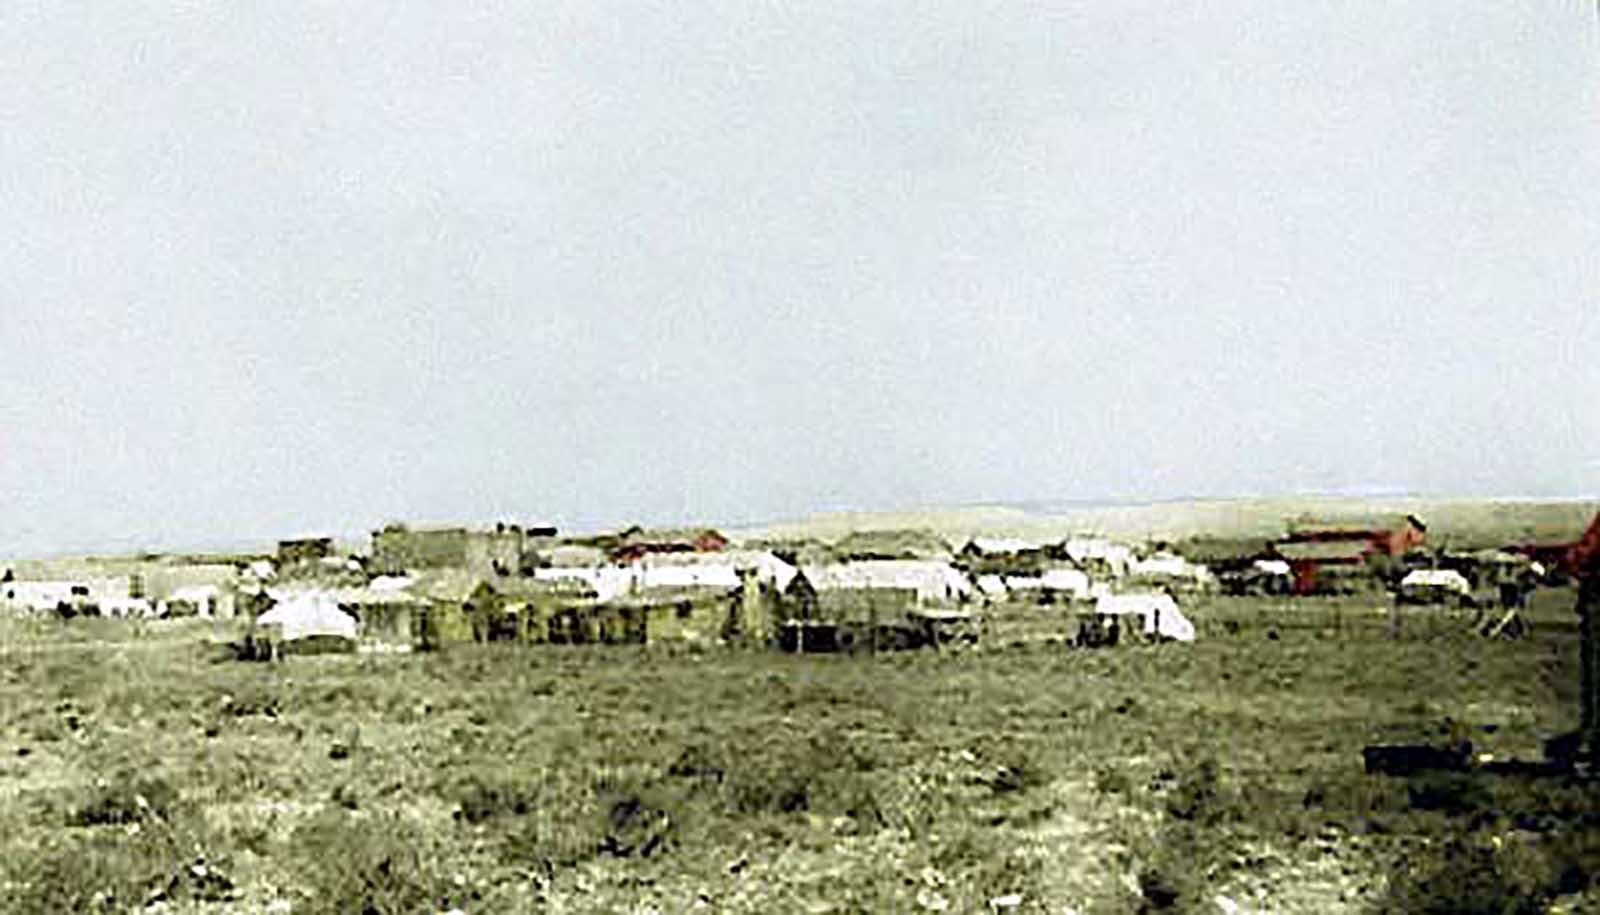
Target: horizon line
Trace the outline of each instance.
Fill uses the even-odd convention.
[[[993,509],[1011,510],[1046,518],[1075,510],[1161,507],[1187,504],[1268,502],[1298,499],[1353,502],[1372,501],[1508,504],[1556,504],[1600,503],[1600,495],[1503,495],[1483,496],[1431,494],[1400,490],[1342,488],[1330,490],[1302,490],[1272,494],[1139,497],[1004,499],[915,504],[892,507],[818,509],[805,515],[726,523],[701,519],[652,522],[647,527],[671,527],[713,524],[733,532],[763,530],[830,518]],[[179,545],[140,544],[105,541],[97,545],[64,545],[27,552],[8,546],[1,555],[8,561],[32,561],[148,555],[163,556],[270,552],[279,541],[304,537],[328,536],[338,544],[369,539],[373,531],[391,523],[421,526],[459,526],[473,529],[498,523],[524,523],[502,517],[494,519],[460,519],[453,521],[388,519],[359,532],[353,529],[323,533],[286,532],[269,535],[251,535]],[[569,528],[553,524],[562,535],[584,535],[625,528],[637,521],[621,521],[596,524],[577,524]]]

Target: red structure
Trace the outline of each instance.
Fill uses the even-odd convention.
[[[1303,520],[1291,523],[1288,534],[1279,543],[1338,542],[1361,541],[1366,543],[1370,551],[1395,557],[1422,546],[1426,538],[1426,526],[1416,515],[1409,515],[1353,520],[1329,521]]]
[[[1564,558],[1570,571],[1581,578],[1591,577],[1600,573],[1600,515],[1598,513],[1587,530],[1577,543],[1569,547]]]
[[[728,547],[729,539],[714,529],[665,530],[647,531],[634,526],[620,535],[618,545],[612,550],[612,559],[621,562],[629,562],[657,553],[720,552]]]
[[[1578,573],[1572,561],[1577,544],[1569,541],[1517,544],[1506,548],[1507,552],[1524,557],[1543,566],[1546,570],[1574,577]]]
[[[1413,514],[1388,518],[1345,521],[1318,521],[1304,520],[1292,523],[1287,534],[1272,546],[1272,552],[1290,564],[1294,578],[1294,593],[1309,594],[1323,589],[1330,569],[1354,570],[1365,566],[1373,556],[1399,556],[1423,546],[1426,539],[1426,525]]]

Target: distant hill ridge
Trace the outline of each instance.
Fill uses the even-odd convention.
[[[1074,533],[1094,533],[1121,538],[1179,540],[1194,537],[1272,538],[1284,533],[1291,519],[1310,517],[1342,522],[1377,515],[1416,514],[1428,524],[1430,542],[1494,544],[1530,541],[1570,541],[1580,535],[1600,507],[1600,499],[1451,499],[1420,497],[1358,498],[1331,496],[1292,496],[1232,499],[1200,499],[1122,504],[1088,504],[1035,513],[1013,505],[973,506],[878,512],[838,512],[734,531],[742,539],[812,538],[830,541],[859,530],[925,529],[956,541],[980,534],[1058,539]]]
[[[1429,542],[1436,545],[1493,546],[1526,542],[1571,542],[1579,537],[1600,508],[1600,497],[1562,499],[1308,496],[1287,496],[1255,498],[1219,498],[1132,502],[1042,500],[988,505],[965,505],[889,511],[824,512],[797,520],[721,528],[736,540],[777,539],[809,539],[835,541],[855,531],[924,530],[944,538],[956,547],[974,535],[1060,539],[1075,533],[1091,533],[1133,540],[1207,538],[1274,538],[1285,532],[1289,521],[1305,515],[1337,522],[1375,515],[1415,514],[1427,523]],[[45,559],[119,561],[148,550],[131,547],[125,551],[106,549],[77,552],[58,550],[28,556],[18,551],[0,564]],[[272,551],[273,541],[262,538],[241,539],[238,543],[210,543],[202,549],[174,549],[162,553],[263,554]],[[366,535],[346,531],[335,534],[340,549],[360,550],[366,547]]]

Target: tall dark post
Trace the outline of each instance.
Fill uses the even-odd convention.
[[[1569,567],[1580,583],[1577,611],[1580,617],[1580,728],[1577,735],[1578,762],[1593,773],[1595,764],[1600,761],[1600,513],[1567,557]]]
[[[1580,702],[1581,706],[1579,751],[1581,759],[1592,765],[1600,758],[1600,633],[1596,632],[1600,614],[1600,571],[1592,567],[1582,570],[1577,611],[1580,616]]]

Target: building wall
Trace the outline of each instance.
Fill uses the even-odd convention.
[[[360,621],[360,635],[362,639],[397,645],[415,645],[422,634],[418,619],[421,614],[421,608],[411,604],[367,604],[344,608]]]
[[[307,538],[303,539],[280,541],[277,550],[277,561],[280,566],[292,565],[304,562],[315,562],[333,555],[333,546],[331,538]]]
[[[485,573],[515,574],[519,571],[523,547],[523,538],[518,531],[497,531],[475,532],[468,536],[466,552],[466,564],[468,568]]]
[[[419,647],[438,648],[450,645],[471,642],[473,638],[472,624],[464,607],[459,601],[435,601],[424,610],[418,641]]]
[[[729,598],[687,599],[670,604],[650,606],[645,611],[646,630],[645,639],[647,644],[683,642],[709,642],[721,638],[727,625],[732,608]]]
[[[373,534],[373,564],[381,574],[398,574],[407,570],[464,568],[490,575],[498,569],[515,574],[521,565],[523,542],[522,532],[512,527],[504,530],[472,531],[462,528],[427,530],[410,530],[402,528],[387,528]]]
[[[811,619],[835,622],[864,622],[875,619],[880,622],[902,619],[907,612],[920,606],[915,589],[875,588],[837,588],[818,591]]]

